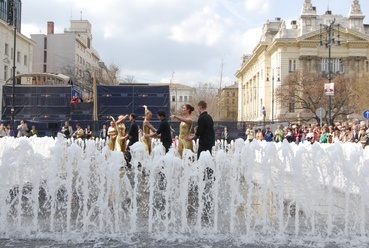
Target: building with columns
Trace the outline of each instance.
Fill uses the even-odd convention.
[[[334,31],[335,35],[340,34],[340,46],[332,46],[331,53],[331,68],[334,73],[342,73],[350,75],[357,75],[369,72],[369,24],[363,24],[365,16],[362,11],[358,0],[353,0],[351,6],[347,6],[349,16],[344,16],[327,11],[321,15],[317,14],[317,10],[310,0],[304,0],[301,13],[298,20],[293,20],[288,27],[283,19],[277,18],[271,21],[267,20],[262,28],[262,35],[260,41],[254,49],[252,54],[242,56],[240,66],[235,75],[238,80],[239,95],[238,100],[238,121],[263,121],[263,106],[266,112],[266,120],[271,122],[289,120],[295,118],[297,114],[293,106],[286,103],[278,103],[275,98],[275,90],[283,83],[283,79],[296,70],[303,69],[309,71],[328,72],[328,48],[319,44],[322,37],[322,28],[335,22]]]

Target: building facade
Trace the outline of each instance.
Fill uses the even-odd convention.
[[[238,84],[237,82],[234,84],[221,89],[220,98],[220,109],[219,107],[220,113],[220,121],[237,121],[238,109]]]
[[[20,33],[21,27],[21,0],[15,1],[5,0],[0,2],[0,101],[2,104],[2,87],[7,81],[12,83],[13,73],[13,69],[15,66],[15,75],[32,72],[32,63],[33,51],[35,44],[33,41]],[[2,119],[2,115],[0,112],[0,119]]]
[[[34,49],[33,64],[33,72],[52,73],[61,73],[70,76],[75,84],[77,84],[81,89],[83,93],[83,98],[87,98],[91,96],[92,92],[92,83],[93,73],[101,70],[100,65],[100,57],[98,53],[93,47],[93,42],[90,22],[86,20],[70,20],[70,29],[65,29],[63,33],[54,33],[54,22],[47,22],[47,34],[32,34],[31,39],[35,41],[36,45]]]
[[[169,83],[170,93],[170,105],[171,113],[174,114],[181,114],[181,110],[184,104],[189,103],[192,99],[196,92],[196,89],[192,87],[181,84],[171,83],[170,85]]]
[[[21,24],[22,4],[21,0],[1,0],[0,3],[0,19],[12,26],[14,26],[14,22],[16,24],[15,26],[18,32],[21,32]]]
[[[237,72],[239,95],[238,121],[262,121],[265,112],[267,122],[280,121],[295,119],[301,113],[296,113],[294,106],[288,103],[278,103],[275,98],[275,91],[289,74],[297,70],[303,70],[319,72],[327,72],[329,61],[328,48],[319,44],[323,35],[322,27],[326,27],[333,23],[338,24],[332,28],[335,35],[339,34],[340,45],[332,46],[330,60],[332,71],[352,75],[368,72],[369,68],[368,62],[369,54],[369,25],[363,23],[365,16],[361,10],[359,0],[353,0],[347,17],[334,14],[329,10],[318,16],[316,8],[309,0],[305,0],[298,20],[292,21],[289,28],[281,18],[277,18],[273,21],[268,21],[262,26],[262,38],[251,55],[244,55],[241,60],[241,64]]]

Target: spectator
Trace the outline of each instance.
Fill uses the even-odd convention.
[[[29,127],[28,129],[27,123],[22,120],[20,122],[20,126],[19,124],[17,128],[18,132],[17,137],[27,137],[28,135]]]
[[[267,125],[266,130],[264,137],[265,141],[269,142],[273,141],[273,132],[271,131],[269,125],[268,127]]]
[[[83,139],[84,137],[84,131],[79,123],[77,123],[76,126],[76,130],[73,135],[74,138],[79,139]]]
[[[99,138],[102,139],[106,139],[108,135],[108,132],[106,124],[105,123],[102,127],[102,128],[99,132]]]
[[[35,125],[32,125],[30,132],[30,136],[38,136],[38,129],[37,131]]]
[[[255,132],[254,131],[253,126],[250,122],[250,124],[248,124],[248,127],[245,132],[246,138],[247,140],[248,138],[249,142],[252,142],[255,136]]]
[[[64,136],[66,138],[70,138],[73,133],[73,128],[70,126],[68,121],[66,121],[64,126],[62,127],[61,132]]]
[[[0,125],[0,138],[7,136],[7,132],[6,128],[2,122]]]
[[[278,125],[277,129],[275,130],[274,137],[275,142],[281,142],[283,141],[284,133],[282,129],[281,130],[281,125]]]
[[[91,130],[91,126],[89,125],[87,125],[85,129],[85,135],[86,139],[91,139],[93,136],[93,131]]]
[[[7,131],[7,136],[11,137],[15,137],[15,133],[11,126],[11,124],[7,124],[6,133]]]
[[[264,139],[263,134],[261,128],[258,128],[255,136],[256,140],[258,140],[262,141]]]

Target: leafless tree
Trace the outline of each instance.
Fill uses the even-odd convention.
[[[302,70],[298,70],[288,75],[283,81],[280,87],[276,88],[276,99],[287,117],[288,112],[294,111],[300,113],[300,117],[302,121],[309,121],[314,119],[318,122],[320,121],[319,117],[315,113],[317,109],[321,107],[328,110],[328,105],[329,97],[324,94],[324,84],[328,82],[327,76],[323,73],[313,72],[309,72]],[[331,122],[338,118],[354,113],[358,106],[358,102],[353,100],[355,97],[355,93],[353,88],[354,78],[352,77],[339,74],[335,74],[331,76],[334,83],[334,94],[331,98],[331,107],[332,111],[331,115],[332,119]],[[328,111],[326,111],[326,118],[328,118]]]
[[[210,115],[216,120],[216,118],[219,106],[217,102],[218,88],[218,87],[210,83],[206,83],[200,82],[195,86],[196,90],[196,91],[193,97],[191,98],[190,103],[196,108],[197,105],[199,101],[204,100],[207,104],[207,110]],[[198,113],[196,110],[193,116],[198,117]]]

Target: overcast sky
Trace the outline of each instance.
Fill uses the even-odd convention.
[[[240,65],[240,59],[243,54],[250,54],[260,39],[261,29],[266,20],[272,20],[279,16],[289,24],[291,20],[298,20],[304,0],[102,0],[22,0],[22,33],[28,37],[32,34],[46,34],[48,21],[53,21],[55,25],[55,33],[62,33],[65,28],[69,28],[71,19],[76,20],[83,19],[87,20],[92,24],[93,46],[99,53],[102,61],[107,65],[114,64],[120,68],[121,78],[128,76],[133,76],[136,82],[162,82],[169,83],[172,77],[172,82],[193,85],[200,82],[208,82],[219,86],[222,73],[222,87],[232,84],[236,79],[234,75]],[[317,14],[323,14],[329,8],[335,14],[348,15],[352,0],[311,0],[312,4],[317,7]],[[361,8],[365,14],[369,17],[369,0],[360,0]],[[369,24],[369,18],[366,16],[365,23]]]

